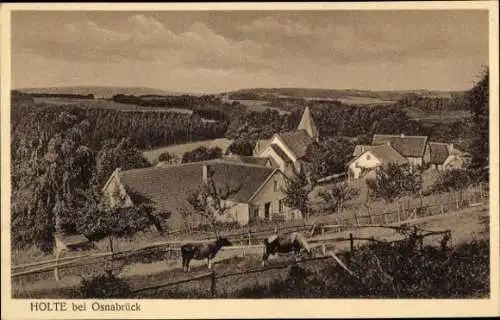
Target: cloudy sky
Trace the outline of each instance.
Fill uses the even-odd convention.
[[[13,88],[88,85],[119,86],[143,86],[175,91],[204,92],[218,92],[251,87],[294,87],[383,90],[426,89],[447,90],[470,89],[480,72],[481,66],[488,64],[488,11],[415,11],[240,11],[114,12],[38,12],[20,11],[12,13],[12,82]]]

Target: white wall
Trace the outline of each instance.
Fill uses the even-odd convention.
[[[265,219],[265,204],[270,202],[269,219],[273,218],[273,214],[282,216],[288,220],[292,218],[292,208],[287,207],[283,201],[282,212],[279,211],[279,202],[284,200],[286,196],[284,192],[286,188],[285,179],[283,175],[279,172],[276,172],[265,184],[259,191],[252,200],[250,204],[250,213],[254,208],[258,208],[259,212],[258,215],[259,219]],[[274,189],[274,182],[277,182],[277,190]]]
[[[246,225],[249,221],[249,206],[247,203],[243,203],[235,202],[227,200],[223,204],[228,208],[224,215],[216,215],[216,220],[223,222],[237,222],[241,225]]]
[[[371,169],[376,167],[380,165],[382,163],[369,151],[367,151],[361,155],[353,162],[349,165],[349,169],[352,170],[353,174],[352,178],[355,179],[359,179],[359,176],[362,170],[362,168],[367,169]]]

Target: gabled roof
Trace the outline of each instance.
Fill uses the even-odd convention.
[[[245,203],[275,170],[267,167],[217,159],[213,160],[161,167],[153,167],[123,171],[118,174],[121,182],[129,193],[134,193],[154,202],[158,210],[166,212],[176,212],[183,207],[189,207],[187,197],[194,193],[202,183],[203,166],[208,166],[213,175],[215,183],[217,189],[234,191],[226,200]]]
[[[292,161],[288,155],[276,144],[272,143],[270,146],[283,161],[287,163],[292,162]]]
[[[383,135],[375,134],[372,141],[372,145],[377,145],[390,143],[393,148],[400,153],[403,157],[422,157],[424,153],[428,138],[427,136],[412,136],[390,135]]]
[[[90,242],[90,241],[87,237],[82,234],[71,234],[59,233],[55,233],[54,236],[55,238],[68,247],[80,245],[85,244]]]
[[[360,158],[367,152],[372,153],[378,160],[384,164],[388,164],[391,163],[399,165],[403,165],[408,163],[408,160],[399,153],[392,147],[386,144],[381,145],[373,146],[367,150],[362,153],[350,161],[348,165]]]
[[[445,162],[449,155],[448,145],[445,143],[431,142],[429,143],[430,149],[430,163],[435,164],[442,164]]]
[[[368,151],[375,155],[382,163],[387,164],[391,163],[399,165],[402,165],[408,163],[408,160],[399,153],[394,148],[389,145],[378,145],[366,151]]]
[[[252,164],[257,165],[264,166],[271,160],[267,157],[246,156],[237,155],[233,155],[229,157],[224,157],[224,160],[240,162],[241,163]]]
[[[311,114],[309,107],[306,107],[304,111],[300,122],[297,128],[297,131],[304,130],[309,136],[310,137],[314,139],[318,136],[318,132]]]
[[[272,142],[272,139],[258,139],[254,148],[254,153],[255,155],[259,154],[263,151],[269,147]]]
[[[294,132],[286,132],[277,134],[278,136],[283,142],[293,153],[298,159],[304,157],[306,154],[307,149],[311,144],[315,142],[315,140],[309,136],[305,130],[298,130]]]
[[[367,145],[356,145],[354,150],[353,153],[353,157],[357,157],[358,156],[367,150],[368,150],[374,147],[375,146]]]

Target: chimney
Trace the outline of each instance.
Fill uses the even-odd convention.
[[[207,183],[208,181],[208,165],[203,165],[202,168],[202,181],[203,183]]]
[[[454,145],[452,144],[448,144],[448,154],[452,154],[454,150]]]

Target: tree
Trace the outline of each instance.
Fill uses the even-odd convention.
[[[109,242],[110,252],[114,252],[113,241],[113,237],[125,237],[130,236],[138,232],[146,230],[157,221],[152,220],[153,214],[153,207],[147,203],[140,203],[130,207],[123,207],[119,205],[111,208],[103,198],[103,201],[97,202],[89,202],[82,211],[82,218],[79,219],[78,231],[86,235],[92,240],[96,240],[108,237]]]
[[[382,199],[387,202],[391,202],[395,199],[405,195],[418,193],[422,187],[422,182],[421,175],[416,171],[410,168],[393,164],[389,164],[386,166],[378,167],[376,170],[376,175],[375,179],[367,179],[366,183],[372,197]]]
[[[332,137],[324,140],[319,143],[314,143],[309,146],[307,150],[305,159],[307,163],[305,167],[306,167],[307,174],[312,184],[315,185],[318,179],[334,174],[345,172],[345,166],[351,156],[355,146],[347,139],[340,137]]]
[[[345,202],[351,199],[358,194],[357,190],[352,188],[345,182],[341,182],[335,184],[328,190],[320,192],[319,195],[322,199],[323,198],[328,205],[329,209],[335,212],[342,212]]]
[[[308,195],[310,191],[310,186],[308,183],[306,175],[304,171],[301,171],[297,176],[290,180],[287,180],[287,186],[284,191],[286,196],[284,200],[287,206],[298,210],[308,218],[309,216],[309,200]]]
[[[167,162],[173,159],[175,157],[167,152],[162,152],[164,153],[161,153],[158,159],[161,162]]]
[[[483,75],[480,81],[476,83],[474,87],[469,92],[469,99],[473,117],[474,129],[476,136],[472,145],[472,156],[471,167],[476,173],[476,178],[480,181],[488,181],[489,151],[489,71],[485,70]]]
[[[220,158],[222,157],[222,151],[223,150],[218,147],[212,148],[208,148],[204,146],[201,146],[191,151],[185,152],[182,157],[182,163],[195,162],[203,161],[208,160]]]
[[[252,156],[253,154],[253,150],[255,146],[255,141],[251,140],[243,139],[239,139],[235,140],[230,144],[227,151],[237,155],[246,156]]]
[[[202,183],[194,193],[190,194],[187,198],[187,202],[191,205],[192,209],[191,213],[201,218],[205,223],[208,222],[211,226],[217,239],[219,236],[217,229],[217,218],[227,213],[234,205],[230,205],[226,200],[232,195],[238,192],[242,188],[242,183],[232,187],[226,182],[224,186],[217,186],[214,178],[215,172],[208,167],[207,172],[207,181]],[[184,207],[181,214],[189,216],[188,211]]]

